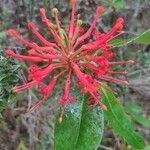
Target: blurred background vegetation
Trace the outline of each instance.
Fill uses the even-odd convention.
[[[38,99],[38,93],[36,93],[34,89],[19,93],[20,94],[15,95],[11,93],[11,88],[19,82],[20,84],[26,82],[26,63],[4,57],[3,52],[5,49],[10,48],[19,53],[25,52],[25,47],[13,39],[8,37],[5,31],[9,28],[15,28],[26,38],[31,39],[35,42],[36,38],[27,30],[27,22],[33,20],[41,32],[45,33],[45,38],[49,36],[45,27],[41,22],[39,15],[39,8],[43,7],[47,9],[47,16],[52,17],[51,12],[52,8],[57,7],[60,12],[60,19],[65,27],[69,21],[69,15],[70,11],[69,0],[0,0],[0,150],[49,150],[53,149],[53,135],[55,116],[58,104],[56,101],[62,91],[60,83],[56,88],[57,90],[46,103],[30,114],[26,113],[27,108]],[[126,60],[131,59],[135,61],[135,65],[124,66],[129,73],[128,78],[130,85],[127,87],[119,86],[115,86],[115,89],[120,93],[119,98],[122,104],[123,103],[126,110],[133,118],[137,124],[137,130],[143,134],[145,138],[145,143],[150,144],[150,121],[147,119],[150,118],[150,47],[149,43],[141,44],[133,42],[132,44],[116,49],[119,55],[117,59],[122,59]],[[121,17],[125,18],[125,34],[123,38],[135,36],[149,29],[150,27],[150,0],[78,0],[77,13],[81,14],[83,20],[85,21],[84,28],[89,27],[98,5],[103,5],[105,8],[105,12],[98,23],[98,27],[105,32],[113,25],[117,17]],[[99,149],[114,150],[112,149],[127,150],[131,148],[115,135],[106,126],[102,143]]]

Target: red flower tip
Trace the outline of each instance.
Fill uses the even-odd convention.
[[[122,18],[118,18],[116,22],[122,24],[124,24],[124,19]]]
[[[124,31],[120,31],[120,34],[124,34],[126,32]]]
[[[46,14],[46,10],[44,8],[40,8],[39,12],[40,10],[40,15],[42,19],[42,21],[48,25],[50,24],[50,20],[48,18],[47,20]]]
[[[13,93],[15,93],[19,91],[17,87],[13,87],[12,90]]]
[[[71,5],[75,5],[76,1],[77,0],[71,0]]]
[[[47,11],[43,8],[40,8],[40,14],[41,16],[45,16],[46,12]]]
[[[13,54],[15,53],[11,50],[5,50],[5,54],[9,56],[15,55]]]
[[[115,27],[117,31],[118,30],[122,30],[123,29],[123,25],[121,23],[117,23]]]
[[[100,106],[102,107],[102,109],[107,111],[107,107],[104,105]]]
[[[61,105],[65,107],[66,105],[67,99],[63,97],[62,97],[59,102],[60,102]]]
[[[16,36],[17,34],[17,33],[14,29],[11,29],[7,30],[8,35],[12,36]]]
[[[48,20],[46,16],[46,10],[44,8],[40,8],[40,16],[42,17],[43,21],[47,22],[46,21]]]
[[[28,24],[28,28],[31,29],[35,28],[35,24],[33,22],[29,22]]]
[[[128,81],[124,81],[124,84],[129,85],[129,82]]]
[[[99,6],[97,9],[97,14],[102,14],[104,11],[104,7],[103,6]]]

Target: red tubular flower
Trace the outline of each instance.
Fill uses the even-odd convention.
[[[115,78],[111,75],[115,74],[126,75],[128,72],[112,71],[112,65],[130,64],[134,62],[130,60],[127,61],[113,62],[109,60],[117,55],[111,50],[112,47],[109,43],[109,41],[118,36],[124,33],[123,28],[124,21],[122,18],[118,18],[114,26],[106,33],[102,33],[95,27],[100,15],[105,11],[101,5],[97,9],[95,18],[90,27],[87,31],[84,31],[82,27],[82,21],[79,14],[75,18],[75,12],[76,0],[71,0],[71,5],[72,9],[71,18],[68,29],[66,31],[62,28],[58,19],[58,10],[55,8],[53,11],[55,19],[55,23],[52,23],[51,20],[46,17],[46,12],[44,8],[40,8],[40,13],[42,20],[49,30],[54,42],[51,42],[45,39],[32,22],[28,23],[28,27],[35,35],[41,42],[42,46],[36,44],[28,41],[22,38],[15,30],[11,29],[8,30],[8,34],[27,46],[29,49],[26,56],[14,53],[12,50],[6,50],[5,54],[11,57],[14,57],[22,60],[29,61],[36,64],[31,65],[28,70],[29,74],[28,78],[30,81],[23,85],[14,87],[12,92],[17,92],[34,86],[38,86],[39,92],[44,96],[41,100],[31,107],[30,111],[35,109],[47,99],[51,93],[55,85],[58,78],[62,75],[66,75],[66,82],[63,95],[60,100],[60,103],[64,108],[68,102],[72,102],[76,100],[76,98],[70,95],[71,83],[71,78],[74,74],[76,76],[79,82],[78,84],[81,88],[81,93],[90,93],[90,97],[87,101],[88,104],[90,104],[90,108],[92,108],[98,104],[105,110],[108,108],[100,101],[102,95],[98,89],[99,87],[108,88],[102,83],[101,79],[102,80],[110,82],[128,84],[128,82],[120,79]],[[44,84],[44,80],[55,70],[61,72],[53,76],[49,84],[47,85]],[[38,62],[43,62],[44,66],[38,66]],[[64,112],[63,108],[62,113],[60,120],[62,120],[62,116]]]

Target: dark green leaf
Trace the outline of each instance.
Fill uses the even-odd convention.
[[[0,112],[4,110],[7,105],[13,103],[15,101],[16,97],[13,95],[11,90],[13,86],[15,86],[19,79],[19,76],[17,74],[18,69],[20,68],[19,65],[16,65],[13,59],[5,56],[3,50],[0,50]]]
[[[8,103],[10,103],[10,104],[15,102],[16,100],[16,95],[12,94],[10,94],[8,98]]]
[[[20,70],[20,66],[18,65],[13,65],[11,69],[11,72],[14,72],[18,70],[19,68]]]
[[[133,42],[144,44],[150,44],[150,29],[136,36],[128,38],[129,39],[115,39],[110,42],[111,45],[115,47],[120,47],[124,46]]]
[[[109,92],[101,88],[102,94],[103,92],[103,97],[102,99],[104,103],[107,107],[108,110],[104,112],[105,117],[109,124],[109,125],[114,131],[116,133],[125,139],[126,142],[134,148],[137,149],[143,149],[144,145],[144,141],[142,137],[139,133],[135,132],[134,125],[131,119],[125,112],[123,108],[116,99],[113,93],[109,91]]]
[[[88,107],[85,101],[86,99],[80,94],[78,90],[75,90],[73,94],[77,97],[77,98],[76,102],[68,104],[65,110],[65,112],[62,123],[58,122],[60,114],[60,111],[56,119],[55,130],[54,149],[57,150],[92,150],[96,149],[99,145],[103,134],[103,125],[104,123],[103,112],[99,106],[98,106],[91,110]]]
[[[1,74],[0,77],[0,81],[1,81],[8,76],[5,74]]]

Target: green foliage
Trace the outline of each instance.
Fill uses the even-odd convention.
[[[65,111],[63,121],[61,124],[58,122],[60,114],[60,110],[56,119],[55,133],[55,137],[54,141],[56,150],[62,149],[63,150],[72,149],[76,149],[83,150],[81,149],[91,150],[97,148],[101,140],[103,132],[104,119],[103,112],[98,106],[90,111],[85,102],[86,97],[82,97],[79,91],[75,90],[73,94],[77,96],[77,101],[68,105]],[[119,135],[125,139],[127,143],[136,149],[140,149],[144,147],[144,143],[142,138],[139,134],[134,131],[134,125],[131,118],[136,122],[148,128],[150,127],[150,120],[145,117],[141,115],[141,107],[138,105],[129,103],[125,105],[125,109],[129,116],[125,112],[122,107],[117,101],[113,94],[102,89],[104,94],[103,101],[107,105],[108,109],[104,114],[108,122],[110,127]],[[0,112],[10,103],[14,102],[16,99],[15,95],[11,93],[11,88],[18,82],[19,76],[18,78],[17,73],[19,66],[14,63],[13,59],[7,58],[3,56],[3,51],[0,51]],[[31,0],[24,1],[26,7],[28,8],[26,13],[27,19],[33,19],[38,18],[38,13],[35,12],[37,5],[44,6],[48,10],[56,5],[60,5],[64,4],[64,0],[49,0],[47,1],[43,0],[37,3]],[[121,39],[115,39],[110,42],[114,47],[120,47],[124,46],[133,42],[141,44],[150,44],[150,30],[145,31],[145,32],[134,37],[131,37],[125,40]],[[112,7],[118,10],[126,8],[125,0],[99,0],[103,3],[107,4]],[[149,53],[143,53],[142,55],[140,52],[139,56],[142,62],[148,65],[150,64]],[[48,145],[47,141],[50,142],[50,132],[46,132],[48,133],[43,137],[43,149],[47,149]],[[3,13],[0,17],[3,28],[8,28],[10,25],[9,19],[7,22],[2,19],[6,17]],[[6,39],[6,32],[2,31],[0,34],[0,46]],[[16,150],[25,150],[26,148],[22,141]],[[143,149],[145,150],[149,150],[150,146],[148,146]],[[70,8],[65,5],[66,9]],[[17,6],[16,8],[22,8]],[[32,18],[34,14],[35,18]],[[50,13],[51,11],[47,11]]]
[[[125,109],[128,114],[132,117],[134,121],[138,123],[147,128],[150,128],[150,119],[148,119],[145,117],[141,115],[141,110],[142,110],[141,106],[135,103],[126,103],[125,105]]]
[[[130,117],[126,114],[123,108],[119,103],[112,92],[109,91],[109,92],[101,88],[102,94],[103,92],[103,96],[102,100],[105,105],[106,105],[108,110],[104,112],[105,118],[108,122],[110,128],[111,127],[114,131],[116,133],[120,136],[124,138],[126,142],[134,148],[137,149],[143,149],[144,145],[144,141],[142,137],[139,133],[135,132],[135,128],[133,122]]]
[[[136,36],[132,37],[131,37],[125,40],[123,39],[115,39],[110,42],[111,45],[115,47],[120,47],[124,46],[128,44],[131,44],[133,42],[141,44],[150,44],[150,29]]]
[[[88,106],[85,101],[87,97],[83,97],[78,90],[74,90],[73,94],[77,97],[77,101],[73,103],[68,104],[65,110],[65,112],[62,123],[58,122],[61,110],[59,112],[56,119],[54,144],[55,150],[86,150],[92,150],[96,149],[99,145],[102,138],[103,132],[104,121],[103,112],[99,106],[98,106],[91,110],[88,107]]]
[[[144,44],[150,44],[150,29],[146,31],[142,34],[137,37],[137,39],[135,39],[136,44],[137,43]]]
[[[125,0],[100,0],[100,2],[102,2],[104,4],[108,4],[112,7],[113,7],[118,10],[126,8],[126,5]]]
[[[131,113],[134,114],[139,115],[140,114],[142,110],[141,106],[135,103],[125,103],[125,109],[126,111]]]
[[[14,63],[13,59],[7,58],[9,57],[4,56],[4,54],[2,50],[0,50],[0,112],[6,107],[8,103],[10,103],[14,102],[15,98],[15,95],[11,93],[11,88],[17,83],[19,78],[17,74],[16,75],[18,68],[19,70],[19,66]]]

